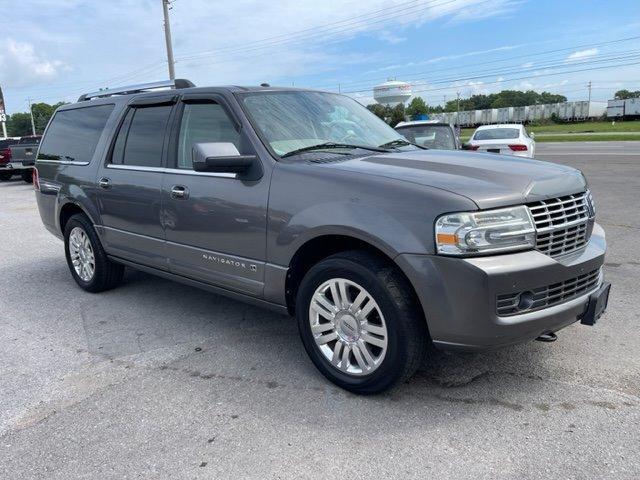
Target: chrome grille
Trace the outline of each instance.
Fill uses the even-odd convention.
[[[536,249],[552,257],[568,254],[585,246],[589,239],[588,219],[592,216],[588,198],[589,191],[535,202],[527,204],[533,218],[536,228]]]
[[[524,313],[545,308],[565,302],[578,297],[594,289],[598,286],[600,279],[600,268],[573,278],[546,286],[527,291],[515,292],[497,296],[496,301],[496,311],[499,316],[506,316]]]

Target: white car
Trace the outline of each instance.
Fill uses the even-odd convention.
[[[517,124],[498,124],[481,126],[477,128],[467,144],[468,149],[476,151],[504,154],[533,158],[535,153],[535,141],[532,133],[530,137],[523,125]]]

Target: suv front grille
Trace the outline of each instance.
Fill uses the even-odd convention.
[[[496,311],[499,316],[506,316],[524,313],[545,308],[565,302],[578,297],[593,290],[598,286],[600,278],[600,268],[592,271],[564,281],[528,291],[516,292],[497,296],[496,301]]]
[[[580,193],[534,202],[527,204],[534,220],[536,231],[536,249],[552,257],[560,256],[577,250],[585,246],[589,239],[588,223],[591,213],[587,192]]]

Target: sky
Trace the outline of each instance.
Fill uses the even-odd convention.
[[[587,100],[589,81],[592,85],[592,100],[608,100],[618,89],[640,90],[640,0],[595,1],[591,0],[350,0],[281,0],[268,2],[252,0],[172,0],[170,13],[177,77],[191,79],[197,86],[270,84],[284,86],[308,87],[348,94],[365,104],[372,103],[372,87],[391,78],[411,82],[414,94],[435,105],[454,98],[509,89],[548,91],[565,95],[570,100]],[[0,84],[4,93],[7,113],[26,111],[29,97],[34,102],[75,101],[80,94],[104,88],[168,79],[161,0],[0,0],[3,35],[0,41]]]

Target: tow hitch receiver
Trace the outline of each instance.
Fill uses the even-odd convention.
[[[602,286],[597,291],[590,295],[586,310],[580,318],[581,324],[593,326],[605,311],[607,307],[611,285],[609,282],[603,282]]]
[[[538,337],[535,339],[538,341],[549,343],[553,342],[557,340],[557,337],[555,333],[551,332],[547,332],[547,333],[542,334]]]

